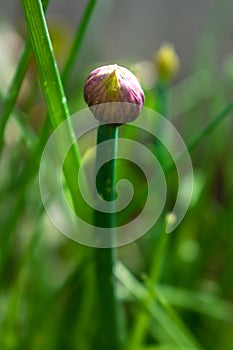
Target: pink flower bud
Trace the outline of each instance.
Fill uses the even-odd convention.
[[[90,108],[96,119],[107,123],[116,124],[123,124],[132,121],[138,117],[141,111],[144,101],[144,94],[140,85],[136,77],[126,68],[116,65],[106,65],[108,66],[103,66],[92,71],[86,81],[84,89],[84,97],[86,102]]]

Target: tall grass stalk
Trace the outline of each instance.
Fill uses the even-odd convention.
[[[66,98],[55,58],[50,38],[45,19],[42,4],[39,0],[22,0],[22,3],[32,46],[39,73],[41,85],[46,103],[51,123],[54,129],[60,125],[64,120],[68,120],[67,127],[64,131],[63,140],[60,140],[64,143],[71,138],[75,142],[75,137],[72,131],[71,125],[69,122],[69,112]],[[72,174],[77,174],[81,163],[79,151],[76,145],[73,145],[65,158],[63,170],[70,192],[76,212],[78,212],[80,205],[80,194],[77,184],[76,177]]]

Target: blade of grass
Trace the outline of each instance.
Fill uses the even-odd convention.
[[[3,106],[0,121],[0,155],[4,142],[4,134],[6,125],[9,118],[14,108],[25,74],[30,60],[31,54],[31,44],[29,39],[27,39],[21,53],[17,67],[9,89],[7,95],[5,99],[2,98],[3,102]],[[80,51],[81,45],[83,41],[85,34],[87,28],[97,0],[90,0],[85,10],[84,14],[78,27],[76,33],[71,49],[66,61],[62,74],[62,78],[65,84],[66,83],[72,67],[76,58]],[[45,11],[50,0],[46,0],[42,3]]]
[[[187,147],[188,151],[190,152],[206,137],[212,132],[216,129],[216,128],[226,117],[230,115],[230,114],[233,110],[233,102],[231,102],[221,111],[201,130],[188,142]]]
[[[55,128],[67,118],[69,117],[69,113],[65,95],[63,89],[54,54],[52,45],[46,23],[41,1],[37,0],[30,1],[28,0],[21,0],[24,12],[30,38],[39,74],[42,89],[53,127]]]
[[[203,140],[213,132],[221,122],[223,122],[226,117],[230,116],[230,115],[233,111],[233,102],[231,102],[221,111],[202,129],[189,141],[187,142],[186,146],[187,150],[191,153],[199,144],[202,140]],[[121,217],[121,222],[120,220],[119,224],[123,224],[137,209],[137,203],[133,203],[130,207],[130,209],[125,209],[124,212]],[[180,161],[186,152],[185,153],[181,153],[175,160],[175,162],[172,162],[165,166],[163,170],[165,175],[166,175],[175,168],[178,161]],[[139,202],[143,200],[144,196],[144,188],[141,193],[142,194],[137,197]]]
[[[71,48],[70,53],[67,58],[62,74],[62,78],[63,82],[67,81],[77,56],[79,54],[81,46],[83,42],[85,34],[96,4],[97,0],[89,0],[79,25],[76,31],[76,34]]]
[[[30,184],[32,179],[36,176],[40,162],[40,158],[46,144],[50,131],[50,122],[48,118],[46,118],[39,137],[34,143],[34,148],[27,164],[21,173],[21,181],[19,186],[21,194],[17,198],[17,203],[9,221],[9,225],[5,228],[5,232],[4,236],[7,241],[5,241],[5,253],[1,255],[2,271],[9,246],[10,239],[20,217],[21,208],[23,207],[23,199],[26,187]],[[17,66],[16,71],[7,95],[5,101],[2,95],[3,107],[2,115],[7,121],[14,108],[16,101],[26,70],[28,66],[31,54],[31,46],[30,41],[28,38],[22,52],[21,57]],[[67,58],[66,65],[71,59],[74,63],[75,56],[77,56],[80,51],[80,47],[86,31],[94,6],[94,2],[91,0],[87,6],[89,6],[85,11],[83,16],[87,18],[81,20],[82,24],[79,25],[73,44]],[[67,82],[68,75],[64,73],[67,69],[70,73],[71,67],[70,63],[68,68],[64,67],[63,74],[63,79],[64,83]],[[49,0],[44,0],[44,8],[47,8]],[[3,127],[2,134],[4,134],[5,126],[6,125],[0,124],[0,128]],[[16,119],[20,122],[19,118]]]
[[[188,152],[192,152],[199,144],[203,139],[207,137],[210,133],[214,131],[219,124],[228,116],[229,116],[232,111],[233,113],[233,102],[231,102],[221,111],[205,126],[188,142],[186,146],[188,151]],[[164,173],[166,174],[170,171],[175,168],[175,162],[173,162],[164,167]],[[186,152],[185,150],[185,152],[180,154],[176,160],[176,163],[181,160]]]
[[[154,250],[152,254],[153,258],[152,257],[151,267],[149,275],[149,279],[154,286],[158,282],[161,271],[163,258],[164,258],[164,254],[166,246],[168,236],[165,231],[166,230],[167,222],[165,219],[162,225],[160,233],[159,231],[159,236],[155,243]],[[132,350],[140,348],[143,344],[146,338],[150,316],[145,309],[139,308],[136,314],[135,319],[129,339],[127,349]],[[148,299],[144,301],[149,309],[152,303],[153,304],[154,299],[154,295],[148,295]]]
[[[23,49],[22,50],[21,54],[17,68],[6,97],[4,101],[1,115],[0,126],[0,155],[4,144],[4,134],[6,125],[9,118],[14,108],[24,76],[29,63],[30,58],[31,54],[31,47],[30,42],[31,41],[27,40]]]
[[[22,138],[29,148],[32,149],[37,139],[37,137],[35,133],[26,122],[25,119],[25,117],[23,113],[15,108],[14,108],[12,112],[13,114],[14,120],[20,130]],[[1,90],[0,92],[0,103],[3,104],[5,100],[3,94]]]
[[[63,136],[60,147],[62,147],[70,138],[75,142],[75,137],[72,130],[71,123],[69,123],[69,112],[65,94],[63,88],[60,76],[54,54],[52,45],[47,26],[41,1],[37,0],[21,0],[23,8],[31,42],[40,78],[41,86],[43,92],[52,126],[55,130],[64,120],[68,121],[64,130]],[[73,145],[65,158],[63,170],[69,188],[75,210],[77,213],[80,207],[80,195],[76,177],[72,174],[77,174],[81,163],[79,151],[76,145]],[[58,153],[60,149],[58,147]]]
[[[137,280],[123,264],[119,263],[116,266],[115,274],[118,280],[130,291],[137,301],[140,301],[145,310],[150,314],[152,318],[158,322],[163,328],[173,341],[174,343],[183,348],[186,348],[194,350],[201,349],[201,347],[193,336],[178,316],[174,312],[172,309],[173,314],[172,316],[164,306],[159,303],[155,302],[148,306],[146,302],[145,302],[150,294],[148,294],[148,290],[139,282]],[[174,319],[174,314],[175,316],[176,319]],[[137,350],[137,348],[134,349]]]
[[[159,346],[156,346],[150,345],[152,346],[143,347],[138,350],[191,350],[187,347],[183,347],[170,345]]]
[[[139,308],[137,313],[135,319],[131,334],[129,337],[128,348],[132,350],[139,348],[144,344],[148,330],[148,326],[150,318],[148,312],[144,309]],[[162,225],[161,231],[159,233],[159,237],[154,248],[153,257],[151,264],[151,268],[149,274],[149,278],[151,282],[155,285],[157,284],[161,272],[162,264],[163,259],[167,241],[166,226],[167,220],[165,219]],[[157,109],[158,113],[159,113],[167,118],[168,102],[168,92],[169,80],[165,79],[159,76],[155,89],[155,95],[157,103]],[[163,147],[160,143],[155,142],[155,152],[157,157],[159,161],[163,167],[165,155]],[[148,308],[153,304],[154,295],[149,295],[145,302]],[[159,133],[163,134],[164,131],[162,127],[160,127]]]
[[[16,70],[8,91],[6,98],[4,100],[3,107],[0,120],[0,155],[4,144],[4,134],[6,125],[9,118],[14,108],[24,77],[30,60],[31,54],[31,44],[29,39],[27,39],[22,50]],[[50,0],[45,0],[43,3],[44,9],[46,9]]]
[[[182,320],[176,312],[168,302],[167,300],[162,293],[160,293],[155,287],[154,289],[154,284],[149,281],[148,279],[148,288],[150,291],[152,296],[156,299],[158,303],[166,313],[166,314],[171,322],[172,320],[180,329],[185,334],[187,333],[192,341],[196,348],[199,348],[199,345],[196,340],[193,336],[190,331]],[[186,346],[190,346],[187,343]]]
[[[196,312],[201,313],[209,317],[215,318],[215,319],[226,322],[233,323],[233,307],[232,303],[222,300],[219,298],[211,295],[207,293],[190,291],[185,289],[178,288],[173,286],[157,285],[156,290],[158,291],[168,300],[169,304],[173,305],[182,309],[192,310]]]
[[[164,79],[159,78],[155,88],[155,96],[158,104],[157,109],[158,113],[166,118],[168,118],[167,113],[168,115],[168,101],[167,103],[168,97],[168,82],[163,80]],[[162,144],[156,140],[154,145],[156,156],[159,162],[160,162],[163,168],[165,161],[165,155],[164,149]],[[160,125],[158,133],[163,136],[164,131],[162,125]]]

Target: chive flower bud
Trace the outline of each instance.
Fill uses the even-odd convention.
[[[111,124],[123,124],[135,120],[140,114],[144,101],[144,93],[137,79],[132,72],[125,68],[115,64],[113,65],[107,65],[96,69],[91,72],[86,81],[84,89],[84,98],[96,119]]]
[[[166,80],[170,80],[177,72],[179,68],[179,58],[174,49],[173,45],[169,43],[162,45],[156,54],[155,57],[154,61],[156,69],[157,72],[159,77]]]

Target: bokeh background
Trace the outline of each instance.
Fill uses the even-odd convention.
[[[189,73],[198,58],[206,50],[205,54],[214,55],[213,59],[216,64],[220,64],[227,54],[231,53],[231,49],[233,37],[232,18],[232,6],[231,1],[198,0],[194,2],[182,0],[173,1],[169,0],[147,0],[143,3],[139,0],[118,1],[110,0],[101,0],[97,3],[95,12],[86,35],[87,39],[83,45],[81,54],[77,63],[83,66],[84,63],[93,62],[93,54],[96,61],[109,62],[121,61],[126,62],[142,61],[151,59],[154,53],[160,46],[162,42],[168,41],[173,43],[179,54],[182,66],[180,76],[184,77]],[[48,19],[56,21],[62,32],[68,31],[71,37],[75,29],[85,7],[87,1],[71,1],[53,0],[49,6],[48,12]],[[1,0],[1,21],[2,27],[6,23],[18,31],[23,25],[22,9],[18,1]]]
[[[37,165],[33,163],[35,174],[29,181],[21,176],[39,136],[46,113],[46,108],[38,81],[36,66],[32,59],[14,111],[7,124],[0,164],[0,321],[0,348],[4,350],[33,350],[42,349],[55,350],[91,349],[89,342],[93,335],[98,316],[92,303],[95,298],[93,270],[90,261],[91,249],[77,244],[64,237],[53,226],[43,211],[41,203],[36,169]],[[231,350],[233,341],[233,187],[232,134],[233,128],[232,113],[228,113],[206,138],[202,138],[191,154],[195,180],[193,198],[189,211],[181,224],[162,247],[160,238],[161,224],[136,242],[127,246],[117,249],[119,260],[135,276],[133,281],[118,270],[119,298],[122,302],[125,316],[127,334],[134,334],[134,322],[144,301],[137,296],[138,286],[148,287],[148,279],[156,257],[159,267],[159,277],[156,283],[158,295],[154,296],[155,302],[170,315],[161,325],[162,313],[151,314],[142,349],[185,349],[175,341],[191,335],[201,346],[194,349]],[[133,70],[141,80],[146,96],[146,106],[155,110],[159,107],[157,86],[158,76],[154,63],[154,55],[164,43],[171,42],[180,60],[180,69],[167,88],[167,108],[166,115],[173,123],[187,144],[221,112],[233,100],[233,2],[226,0],[191,1],[183,0],[98,0],[76,62],[65,88],[71,113],[86,107],[83,98],[83,86],[89,71],[103,64],[117,63]],[[0,113],[4,104],[4,100],[19,59],[19,54],[27,32],[20,1],[1,0],[0,21],[0,88],[1,92]],[[59,67],[61,71],[69,49],[86,5],[87,1],[51,0],[46,16]],[[177,175],[172,173],[168,176],[168,210],[173,202],[177,188]],[[95,134],[87,137],[82,147],[95,142]],[[141,186],[140,174],[134,178],[136,188]],[[144,142],[144,135],[137,135]],[[172,310],[167,311],[167,304]],[[163,254],[159,255],[161,247]]]

